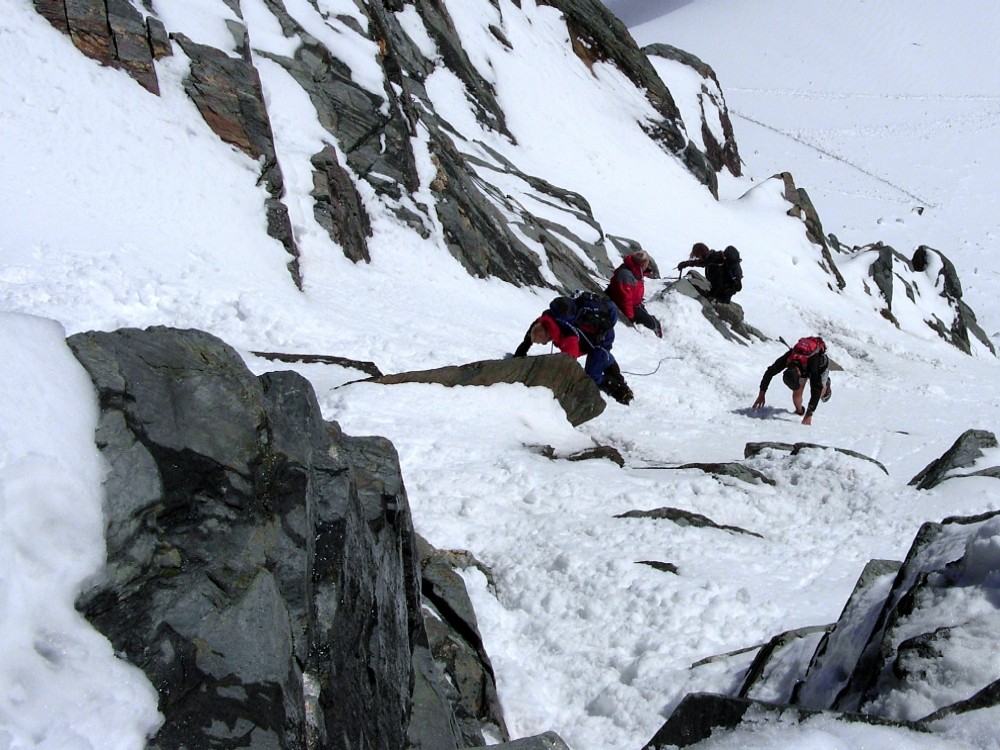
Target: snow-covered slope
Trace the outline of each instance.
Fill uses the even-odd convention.
[[[922,521],[999,508],[991,479],[954,480],[926,493],[906,482],[969,426],[995,430],[997,362],[980,348],[972,358],[947,345],[916,316],[892,326],[863,287],[864,267],[840,266],[849,282],[843,293],[831,289],[801,220],[791,216],[773,172],[789,170],[812,195],[829,229],[850,245],[898,238],[884,223],[823,213],[832,188],[815,190],[795,148],[761,162],[766,140],[743,148],[747,177],[719,176],[721,201],[640,129],[651,105],[610,63],[585,64],[573,53],[565,21],[553,7],[530,1],[463,0],[446,4],[473,64],[495,90],[513,140],[483,128],[455,74],[438,65],[424,83],[431,101],[465,148],[488,147],[527,173],[584,196],[604,233],[636,239],[667,272],[699,241],[741,248],[747,282],[737,300],[770,342],[744,346],[721,339],[691,299],[671,294],[649,307],[665,324],[662,341],[643,329],[620,329],[614,350],[637,397],[629,408],[612,403],[599,419],[573,430],[549,393],[516,386],[452,389],[426,385],[343,385],[356,374],[321,364],[295,367],[312,380],[326,415],[352,434],[383,434],[397,445],[418,531],[439,547],[467,548],[494,569],[496,596],[475,573],[467,574],[511,729],[519,737],[553,728],[576,750],[641,747],[686,692],[727,690],[738,677],[728,668],[688,669],[702,657],[760,643],[781,630],[834,621],[868,558],[901,558]],[[250,351],[324,352],[377,363],[386,373],[498,357],[511,350],[553,293],[470,276],[453,256],[430,211],[428,237],[403,223],[381,197],[362,191],[373,225],[369,264],[348,261],[313,217],[308,157],[330,139],[303,92],[264,54],[259,64],[305,282],[300,292],[286,271],[287,253],[266,232],[258,163],[216,138],[182,91],[187,60],[181,53],[156,63],[162,95],[154,98],[124,74],[86,60],[24,0],[15,1],[0,20],[0,149],[8,176],[0,186],[0,305],[12,348],[34,362],[25,314],[56,320],[67,332],[160,324],[209,330],[240,349],[257,372],[275,368]],[[31,621],[9,648],[31,639],[75,646],[40,670],[4,671],[0,726],[13,747],[49,747],[72,735],[77,747],[139,747],[151,707],[143,691],[119,692],[116,705],[72,678],[95,650],[68,624]],[[843,372],[834,373],[834,397],[805,428],[789,412],[778,383],[765,410],[749,411],[762,372],[790,339],[823,334]],[[667,465],[742,459],[745,442],[766,440],[831,444],[877,458],[890,472],[827,450],[751,461],[779,483],[753,486]],[[969,224],[936,223],[926,239],[918,236],[933,214],[911,218],[908,198],[904,222],[916,239],[952,253],[988,332],[995,330],[993,272],[964,252]],[[21,439],[11,431],[0,454],[4,529],[18,522],[39,548],[61,553],[60,537],[10,509],[48,492],[44,478],[18,459]],[[365,84],[377,76],[345,17],[363,23],[353,3],[331,0],[301,9]],[[199,42],[231,45],[229,4],[172,2],[157,8],[168,25]],[[289,41],[263,2],[240,3],[252,44],[260,53],[289,54]],[[613,517],[663,506],[680,507],[761,536]],[[722,66],[707,48],[690,48],[717,69],[729,106],[743,113],[747,85],[735,77],[736,53]],[[627,463],[553,461],[538,454],[539,444],[566,454],[596,443],[617,446]],[[946,216],[948,206],[993,184],[984,166],[926,203]],[[691,28],[739,27],[728,9],[707,0],[682,7]],[[987,739],[960,740],[957,731],[928,740],[902,731],[891,734],[894,747],[989,747]],[[9,422],[34,430],[20,378],[8,385],[2,411]],[[837,38],[854,39],[865,28],[861,2],[816,18],[850,23]],[[792,91],[831,71],[826,57],[805,55]],[[36,575],[28,560],[15,554],[2,579],[7,602],[17,581]],[[951,89],[935,93],[934,107],[955,103],[947,125],[980,94]],[[412,201],[427,199],[435,170],[416,133],[421,182]],[[48,718],[45,699],[52,678],[77,698]],[[872,183],[848,168],[835,188],[853,196]],[[432,54],[409,5],[399,21]],[[22,372],[60,384],[67,374],[39,365]],[[60,454],[90,461],[84,435]],[[849,737],[851,731],[831,724],[812,730],[820,737]],[[785,44],[778,25],[753,54]],[[683,47],[688,39],[669,37],[669,15],[654,39]],[[774,0],[756,4],[759,16],[788,9]],[[636,563],[673,562],[677,576]],[[105,725],[90,721],[98,702],[110,718]],[[789,131],[777,107],[766,124]],[[95,477],[86,506],[100,512]],[[915,156],[906,163],[906,178],[922,173]],[[878,131],[887,137],[913,134],[902,126]],[[757,746],[781,747],[770,730]],[[936,305],[930,280],[926,301],[907,310]],[[871,169],[891,183],[923,186]],[[79,572],[86,565],[69,555],[64,565]],[[789,729],[789,747],[809,744]],[[666,285],[652,281],[648,299]]]

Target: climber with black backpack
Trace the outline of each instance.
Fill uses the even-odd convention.
[[[797,415],[803,416],[802,424],[811,425],[813,415],[820,401],[826,402],[830,399],[832,392],[829,377],[829,360],[826,353],[826,345],[822,338],[814,336],[801,338],[793,347],[776,359],[772,365],[767,368],[761,380],[759,393],[751,408],[764,407],[766,391],[773,377],[783,371],[782,380],[792,391],[793,406]],[[801,402],[807,381],[810,385],[810,396],[808,407],[804,408]]]
[[[742,290],[742,274],[741,257],[736,247],[729,245],[723,251],[711,250],[703,243],[694,243],[688,260],[680,262],[677,266],[678,271],[691,267],[704,267],[705,277],[710,285],[709,297],[721,303],[730,303],[733,295]]]
[[[614,327],[617,320],[617,309],[606,295],[582,290],[571,297],[556,297],[547,308],[532,324],[512,356],[524,358],[533,344],[553,344],[561,351],[575,358],[586,356],[584,370],[600,389],[620,403],[627,405],[633,400],[633,393],[622,376],[620,368],[610,350],[614,341]]]

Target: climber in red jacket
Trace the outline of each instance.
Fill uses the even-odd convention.
[[[652,276],[652,264],[650,256],[645,251],[639,251],[625,256],[623,264],[616,269],[607,287],[606,292],[628,320],[642,325],[654,331],[658,337],[662,337],[662,327],[659,321],[646,310],[643,303],[644,295],[644,277]]]

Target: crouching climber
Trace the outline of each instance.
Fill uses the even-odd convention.
[[[602,391],[620,403],[627,405],[632,401],[634,395],[624,379],[611,351],[614,339],[614,326],[617,321],[617,313],[614,306],[607,297],[591,292],[579,292],[573,297],[556,297],[549,306],[530,326],[523,340],[514,353],[514,357],[525,357],[533,344],[553,344],[561,351],[575,358],[586,356],[584,370]]]
[[[741,257],[736,247],[729,245],[723,251],[711,250],[703,243],[698,242],[693,245],[689,259],[678,264],[678,271],[691,267],[701,267],[705,269],[705,276],[711,287],[707,296],[721,303],[730,303],[733,295],[742,290],[742,275]]]
[[[773,377],[782,371],[782,380],[792,391],[793,406],[797,415],[803,416],[802,424],[810,425],[815,411],[820,401],[829,401],[832,391],[829,376],[829,360],[826,354],[826,343],[819,337],[803,337],[794,346],[775,360],[767,369],[762,377],[758,396],[751,408],[764,407],[766,391]],[[810,385],[810,396],[808,407],[804,408],[801,403],[807,381]]]
[[[606,290],[608,295],[629,321],[646,326],[662,339],[663,331],[660,321],[649,313],[644,306],[644,277],[652,276],[652,262],[650,256],[644,251],[639,251],[623,257],[624,262],[615,271]]]

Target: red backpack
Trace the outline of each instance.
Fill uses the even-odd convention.
[[[824,354],[826,350],[825,342],[819,337],[803,337],[793,346],[787,362],[788,366],[794,365],[798,368],[800,372],[805,373],[807,369],[809,359],[813,356],[819,354]]]

